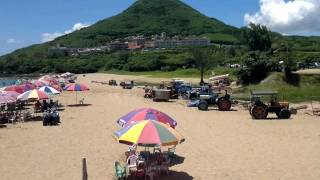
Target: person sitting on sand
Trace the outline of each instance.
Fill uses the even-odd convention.
[[[53,100],[51,99],[50,98],[49,104],[49,108],[53,108],[55,105]]]
[[[37,100],[34,106],[36,112],[37,111],[41,109],[41,104],[39,100]]]
[[[42,108],[42,112],[43,111],[47,110],[49,105],[48,104],[46,100],[43,100]]]

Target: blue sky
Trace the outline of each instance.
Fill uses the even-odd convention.
[[[44,33],[50,35],[54,33],[61,34],[68,30],[72,32],[72,28],[76,23],[87,24],[93,24],[99,20],[115,15],[124,10],[132,4],[135,0],[1,0],[0,5],[0,55],[8,53],[18,48],[24,47],[33,44],[42,42]],[[239,27],[244,26],[247,20],[258,22],[263,18],[259,18],[259,10],[265,0],[251,0],[229,0],[225,1],[217,0],[185,0],[183,1],[210,17],[214,17],[223,21],[228,24]],[[301,33],[310,34],[317,34],[317,28],[315,32],[311,31],[304,31]],[[276,3],[284,0],[268,0],[268,2],[273,1]],[[269,15],[260,14],[261,17],[267,18]],[[302,0],[305,1],[320,1],[320,0]],[[244,14],[247,14],[246,19]]]

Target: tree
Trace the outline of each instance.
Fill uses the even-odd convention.
[[[266,28],[268,27],[259,24],[257,25],[250,23],[248,28],[243,28],[242,31],[242,40],[248,47],[250,51],[267,51],[271,49],[272,42],[271,39],[271,32]]]
[[[201,84],[205,83],[204,82],[204,73],[215,65],[216,65],[218,60],[217,56],[218,52],[218,49],[214,47],[215,48],[209,48],[200,47],[192,49],[192,55],[200,71],[201,78],[200,83]]]
[[[267,77],[269,72],[272,71],[274,64],[273,65],[271,60],[270,62],[270,58],[267,53],[262,53],[258,51],[254,52],[252,52],[247,55],[244,60],[244,63],[241,69],[239,70],[238,75],[240,80],[242,84],[256,83],[260,83],[259,82]]]

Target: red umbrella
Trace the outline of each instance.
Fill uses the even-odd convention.
[[[25,84],[19,85],[23,90],[23,92],[24,92],[35,89],[36,87],[33,85],[29,83]]]
[[[12,85],[13,86],[8,86],[4,88],[4,91],[14,91],[21,94],[25,91],[24,90],[22,86]]]

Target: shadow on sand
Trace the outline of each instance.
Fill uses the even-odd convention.
[[[0,129],[3,128],[7,128],[7,125],[3,124],[0,124]]]
[[[292,120],[292,118],[286,119],[280,119],[276,117],[268,117],[270,118],[262,119],[253,119],[251,120],[258,121],[287,121]]]
[[[73,104],[69,105],[66,106],[70,107],[81,107],[92,106],[92,104]]]
[[[175,154],[174,157],[171,158],[171,160],[170,167],[181,164],[184,162],[185,159],[186,158]]]
[[[38,115],[39,116],[37,116],[30,118],[24,120],[24,122],[36,122],[43,121],[43,117]]]
[[[159,178],[159,179],[164,180],[199,180],[197,179],[196,179],[191,176],[188,173],[184,172],[179,172],[170,170],[169,175],[161,175]],[[128,177],[127,180],[136,180],[140,178],[131,177]],[[147,180],[150,180],[148,177]],[[143,177],[142,179],[144,179]]]
[[[195,178],[191,176],[188,173],[184,172],[170,171],[169,175],[167,176],[161,176],[160,179],[163,180],[192,180]]]

